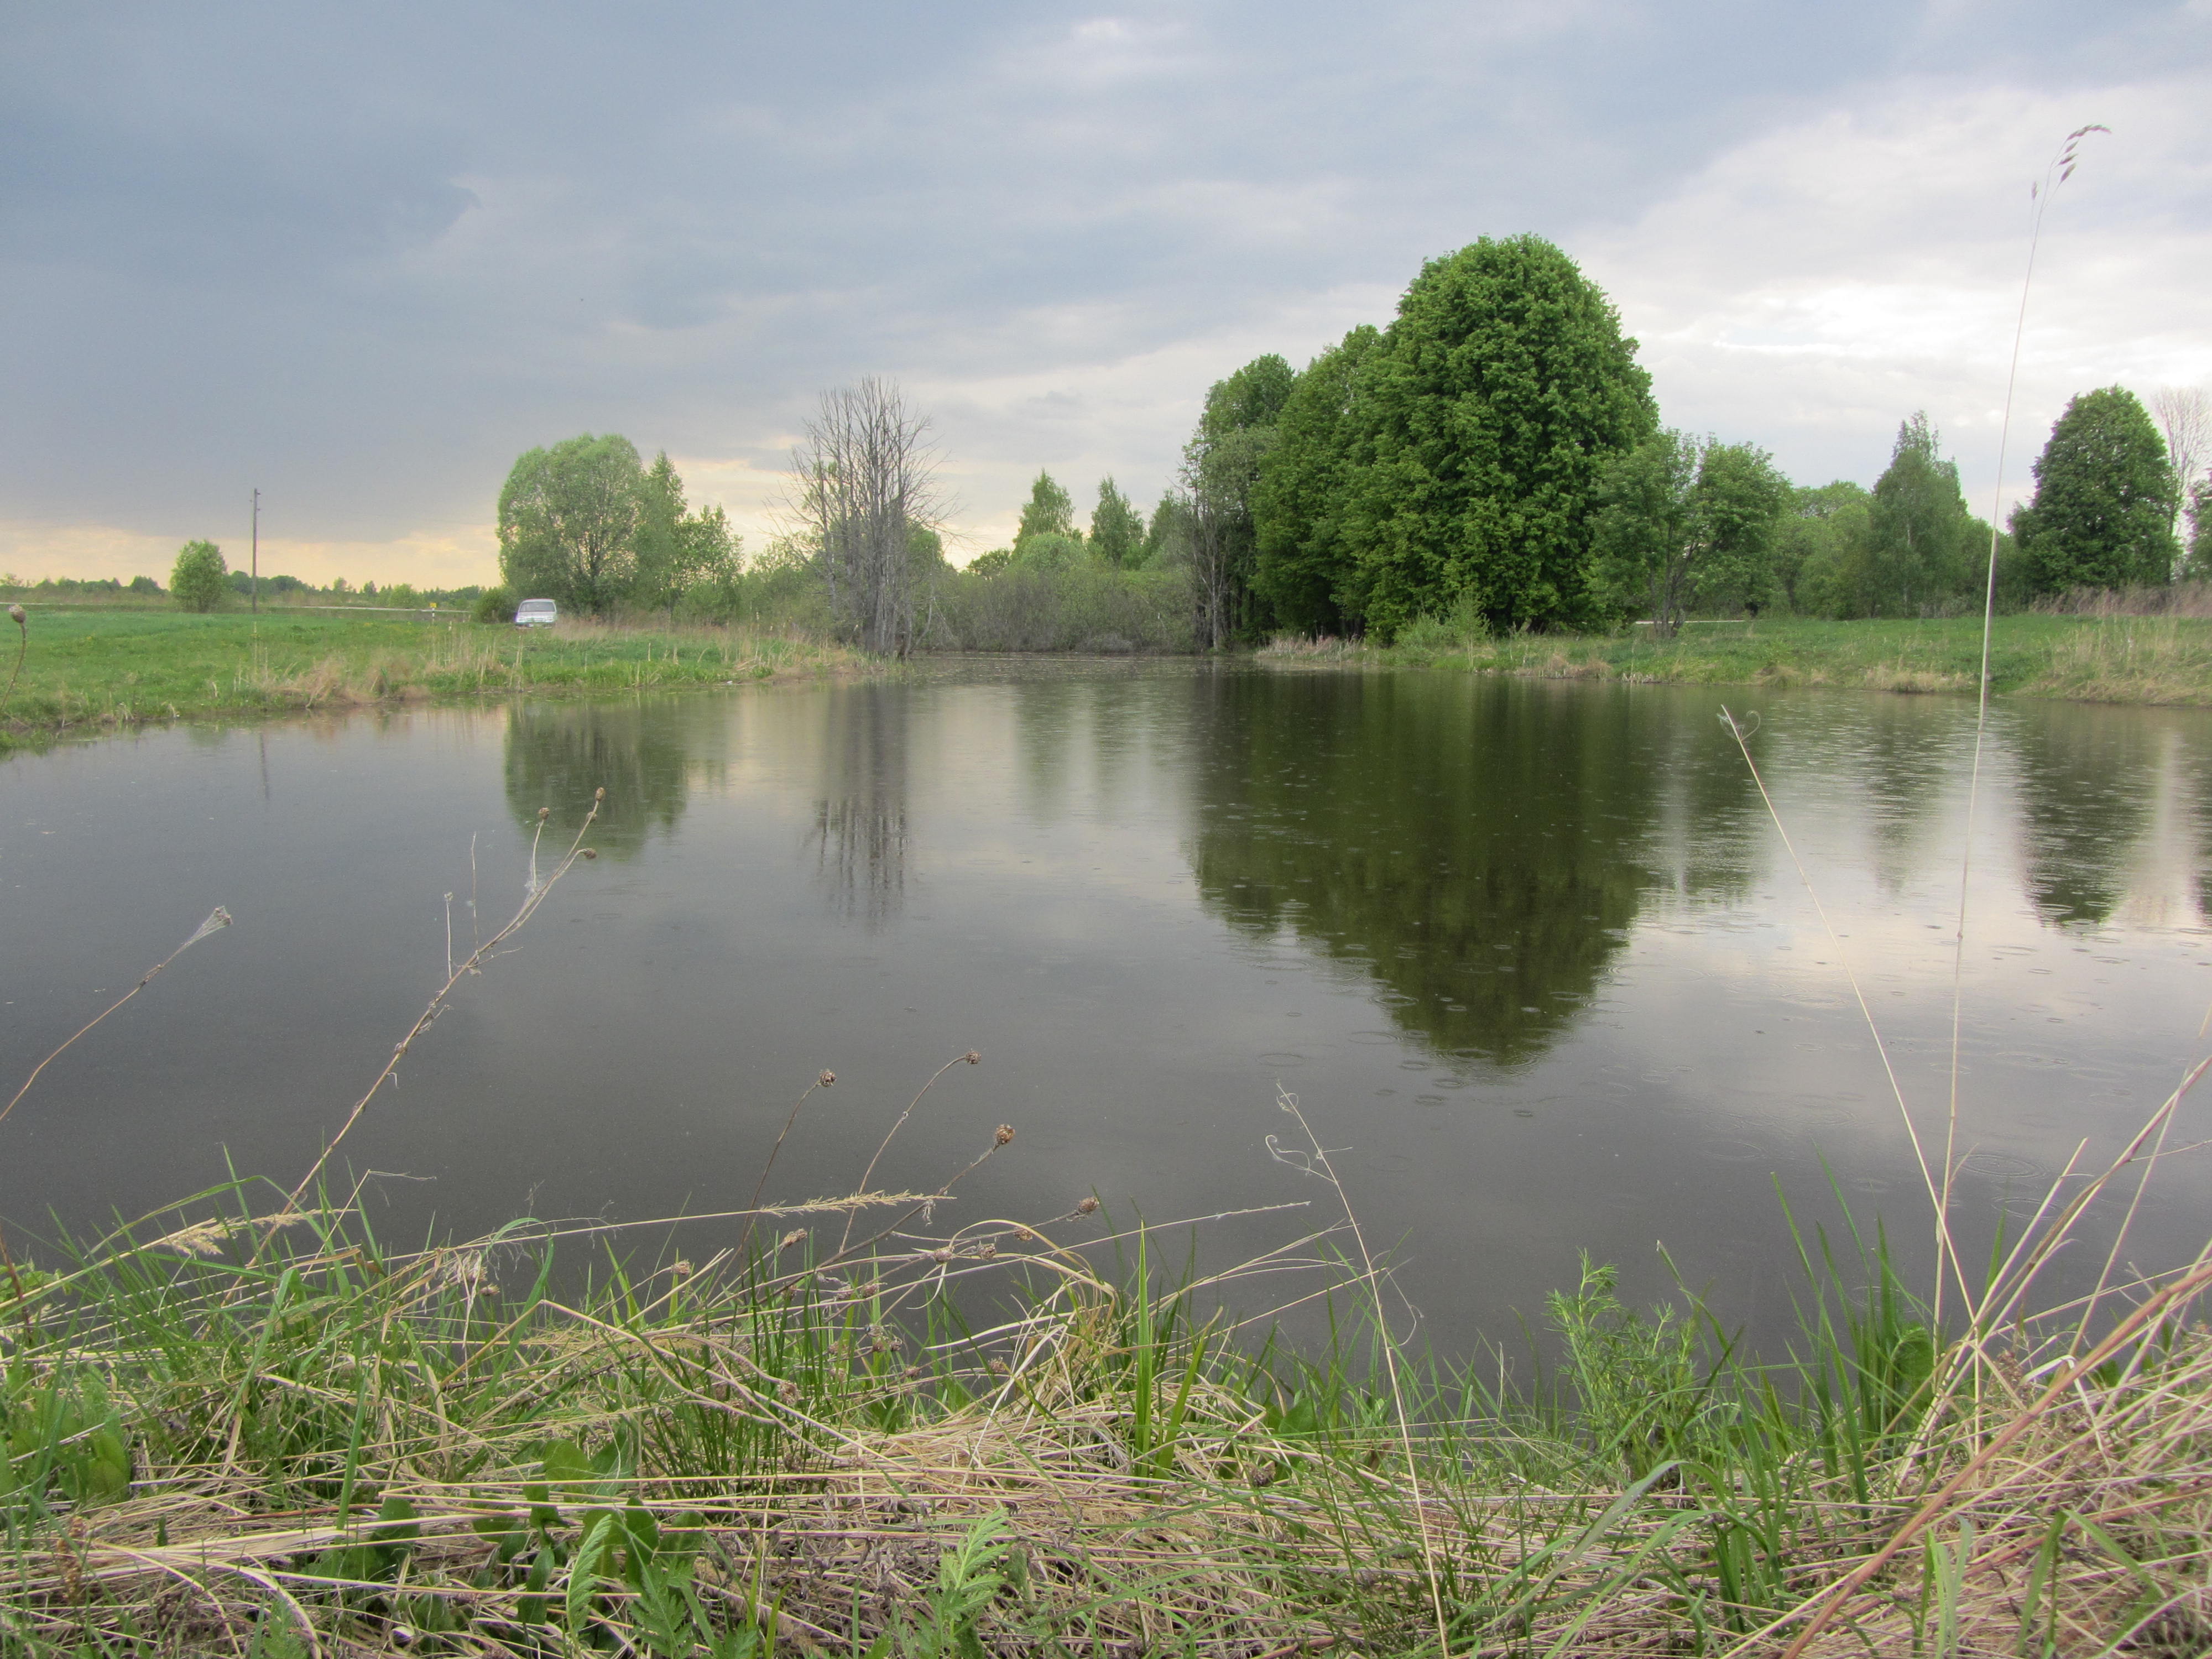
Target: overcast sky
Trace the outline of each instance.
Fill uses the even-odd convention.
[[[935,419],[961,558],[1004,540],[1040,466],[1089,503],[1103,473],[1147,506],[1169,479],[1208,384],[1261,351],[1303,362],[1356,322],[1383,323],[1421,262],[1482,236],[1533,231],[1558,241],[1612,296],[1641,347],[1668,423],[1764,444],[1801,483],[1877,477],[1900,418],[1925,406],[1987,513],[2034,179],[2069,128],[2106,123],[2046,218],[2006,476],[2018,482],[2068,395],[2099,385],[2212,385],[2212,3],[1190,3],[1107,10],[1048,4],[573,5],[443,0],[423,5],[9,6],[0,12],[0,568],[27,575],[166,574],[181,540],[207,535],[243,559],[252,489],[264,491],[263,569],[446,585],[491,578],[496,492],[519,452],[585,431],[621,431],[764,539],[793,436],[818,391],[872,374],[894,377]]]

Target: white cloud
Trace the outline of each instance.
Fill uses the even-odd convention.
[[[1848,103],[1764,132],[1717,157],[1630,223],[1594,238],[1579,250],[1642,339],[1669,422],[1764,442],[1801,479],[1874,478],[1899,420],[1924,406],[1942,426],[1978,511],[1988,511],[2030,224],[2030,186],[2069,130],[2102,118],[2115,132],[2086,140],[2079,172],[2049,202],[2027,319],[2006,479],[2015,499],[2051,422],[2073,392],[2118,381],[2140,390],[2212,377],[2212,322],[2202,303],[2202,273],[2212,261],[2212,222],[2189,210],[2212,189],[2212,162],[2203,147],[2205,81],[2195,74],[2063,91],[1924,78],[1890,82]]]

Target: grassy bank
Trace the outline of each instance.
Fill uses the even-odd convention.
[[[4,1276],[5,1459],[0,1474],[0,1650],[11,1654],[457,1654],[1219,1655],[1778,1651],[1835,1597],[1838,1614],[1809,1647],[1820,1654],[2201,1653],[2212,1632],[2205,1605],[2212,1349],[2166,1318],[2074,1364],[2065,1336],[1945,1347],[1893,1284],[1855,1302],[1821,1297],[1797,1361],[1761,1369],[1725,1355],[1701,1309],[1640,1319],[1620,1308],[1601,1271],[1553,1305],[1568,1358],[1555,1388],[1510,1395],[1401,1359],[1394,1388],[1369,1328],[1335,1353],[1296,1361],[1202,1308],[1224,1294],[1255,1302],[1289,1261],[1257,1264],[1248,1282],[1162,1286],[1145,1235],[1112,1234],[1082,1211],[939,1232],[916,1226],[922,1194],[878,1194],[722,1220],[727,1241],[757,1223],[756,1251],[623,1266],[617,1238],[530,1223],[462,1248],[395,1252],[352,1210],[306,1206],[244,1183],[52,1263]],[[943,1297],[989,1274],[1006,1294],[1006,1317],[971,1329]],[[562,1292],[556,1255],[598,1249],[593,1282]]]
[[[193,616],[172,611],[109,608],[28,611],[27,635],[0,622],[0,687],[21,658],[21,673],[0,716],[0,741],[204,716],[313,711],[396,702],[472,698],[517,691],[586,692],[666,688],[865,672],[870,665],[858,653],[803,638],[703,628],[659,630],[566,624],[556,629],[525,630],[407,617],[295,611]]]
[[[1279,641],[1261,652],[1262,660],[1281,666],[1446,666],[1531,677],[1616,679],[1637,683],[1769,686],[1814,685],[1900,691],[1973,693],[1979,670],[1982,626],[1978,617],[1934,620],[1827,622],[1799,618],[1688,625],[1671,640],[1654,640],[1647,628],[1610,635],[1489,637],[1430,620],[1417,624],[1388,648],[1336,641]],[[2065,616],[2026,613],[1997,617],[1991,644],[1992,690],[2004,695],[2141,704],[2212,705],[2212,620],[2191,617]]]

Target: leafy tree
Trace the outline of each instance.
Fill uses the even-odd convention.
[[[1146,525],[1142,514],[1119,491],[1111,476],[1101,480],[1097,507],[1092,514],[1089,540],[1095,555],[1104,563],[1128,568],[1144,563]]]
[[[1609,457],[1635,447],[1656,425],[1649,381],[1609,301],[1559,248],[1534,235],[1485,240],[1426,265],[1401,300],[1397,316],[1363,372],[1354,477],[1348,482],[1344,538],[1352,568],[1340,590],[1345,604],[1384,638],[1416,617],[1468,605],[1494,628],[1575,626],[1594,620],[1597,607],[1586,578],[1599,475]]]
[[[1075,526],[1073,503],[1069,493],[1052,478],[1048,472],[1042,471],[1033,484],[1030,499],[1023,509],[1015,539],[1016,549],[1030,536],[1039,534],[1081,537]]]
[[[733,574],[738,565],[738,544],[720,506],[688,512],[684,483],[664,451],[641,478],[640,514],[633,544],[634,566],[628,597],[646,609],[673,607],[687,588],[698,582]]]
[[[586,434],[547,448],[530,450],[516,461],[498,501],[498,529],[503,583],[526,597],[552,597],[568,608],[603,615],[627,593],[636,570],[635,542],[644,512],[644,473],[638,453],[626,437]]]
[[[1255,640],[1266,629],[1272,614],[1252,583],[1257,564],[1253,500],[1264,465],[1276,441],[1276,423],[1297,378],[1284,358],[1270,353],[1251,362],[1212,387],[1195,432],[1185,448],[1183,478],[1190,505],[1194,578],[1201,645],[1209,647]]]
[[[1806,615],[1840,615],[1847,568],[1863,562],[1870,491],[1855,481],[1838,480],[1823,486],[1798,488],[1777,533],[1774,571],[1786,603],[1793,611]]]
[[[1261,472],[1253,499],[1256,558],[1254,581],[1283,624],[1310,635],[1342,631],[1344,617],[1340,591],[1349,566],[1343,522],[1347,480],[1352,472],[1362,368],[1383,342],[1381,331],[1363,324],[1310,363],[1289,392],[1276,425],[1276,441]]]
[[[2190,529],[2185,569],[2191,579],[2201,580],[2212,576],[2212,479],[2200,479],[2191,488],[2186,511]]]
[[[2051,594],[2075,587],[2116,587],[2132,583],[2163,583],[2170,579],[2177,549],[2171,514],[2175,483],[2164,439],[2134,393],[2117,386],[2079,394],[2069,402],[2033,467],[2037,485],[2033,502],[2014,512],[2014,526],[2035,592]]]
[[[1146,536],[1144,564],[1156,568],[1187,566],[1191,562],[1193,541],[1192,511],[1188,496],[1172,489],[1164,492],[1149,520]]]
[[[1960,489],[1956,464],[1941,456],[1939,436],[1924,411],[1917,411],[1899,427],[1889,464],[1875,487],[1869,505],[1864,559],[1855,610],[1857,614],[1915,616],[1973,586],[1980,566],[1977,555],[1987,548],[1986,528],[1972,516]]]
[[[162,591],[157,580],[149,576],[141,575],[133,577],[128,586],[128,591],[134,593],[157,595]]]
[[[1611,460],[1600,477],[1595,540],[1596,575],[1604,592],[1618,605],[1644,609],[1662,631],[1671,630],[1692,605],[1733,608],[1748,602],[1771,602],[1777,588],[1773,562],[1779,525],[1790,503],[1791,489],[1766,453],[1750,444],[1725,445],[1669,428]]]
[[[204,613],[216,609],[226,590],[226,563],[217,544],[202,538],[184,544],[173,567],[170,589],[178,604],[186,611]]]
[[[964,568],[972,574],[988,578],[1000,574],[1010,567],[1012,560],[1012,551],[1009,547],[991,550],[975,556]]]

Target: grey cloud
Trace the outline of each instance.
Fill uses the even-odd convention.
[[[1647,4],[1035,6],[605,9],[477,3],[324,11],[276,7],[9,14],[0,63],[0,298],[27,325],[0,347],[10,386],[0,460],[0,517],[81,519],[180,532],[257,482],[313,508],[320,534],[380,538],[428,523],[478,523],[518,450],[586,427],[766,465],[818,387],[873,371],[939,384],[1095,369],[1295,311],[1322,292],[1401,287],[1421,261],[1481,234],[1620,224],[1724,149],[1779,119],[1941,53],[2001,53],[2034,74],[2186,28],[2171,6],[2108,6],[2092,21],[2052,7],[1992,12],[1981,7],[1668,5]],[[1025,471],[1024,441],[1079,443],[1088,392],[1073,408],[976,409],[946,440],[988,446],[975,465]],[[1146,439],[1114,437],[1110,468],[1139,490],[1171,470],[1184,433],[1169,419]]]

